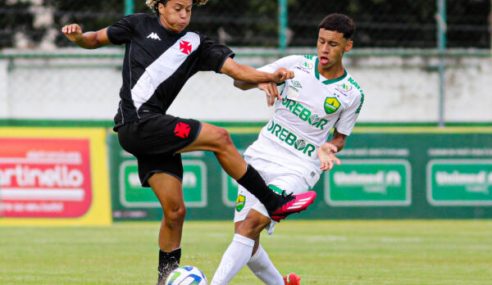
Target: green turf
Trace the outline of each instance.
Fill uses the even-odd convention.
[[[281,223],[272,237],[264,236],[263,242],[281,272],[295,271],[302,276],[303,285],[313,284],[374,285],[392,284],[401,285],[446,285],[455,284],[459,285],[492,284],[492,221],[289,221]],[[120,223],[111,227],[35,228],[0,227],[0,284],[155,284],[157,255],[156,240],[158,223]],[[232,236],[232,222],[187,222],[184,235],[182,263],[196,265],[210,278]],[[248,270],[244,268],[231,284],[261,284]]]

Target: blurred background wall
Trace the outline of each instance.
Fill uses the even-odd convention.
[[[492,115],[491,0],[350,0],[346,1],[282,0],[272,1],[256,0],[240,1],[210,0],[206,7],[194,7],[191,27],[233,48],[238,61],[258,67],[289,54],[316,54],[317,25],[325,15],[335,12],[346,13],[355,19],[358,29],[354,37],[355,49],[346,55],[345,65],[365,91],[365,102],[358,123],[345,148],[339,155],[344,163],[324,174],[314,188],[319,195],[313,212],[300,218],[492,218]],[[96,30],[110,25],[125,15],[137,12],[151,13],[142,0],[0,0],[0,219],[0,224],[100,223],[109,221],[110,209],[114,220],[159,220],[162,215],[160,204],[150,190],[140,187],[136,160],[119,146],[117,137],[111,130],[121,84],[122,47],[111,47],[94,50],[84,50],[67,41],[60,32],[62,25],[77,22],[87,31]],[[240,151],[253,142],[272,110],[266,107],[264,95],[258,91],[244,92],[234,88],[229,77],[206,72],[198,74],[189,81],[169,110],[173,115],[210,121],[226,128]],[[195,152],[183,155],[184,172],[183,191],[189,219],[223,219],[231,216],[237,194],[237,183],[223,172],[212,153]],[[57,171],[63,167],[83,173],[84,187],[65,189],[44,182],[60,179]],[[85,159],[80,164],[51,159],[68,153]],[[89,218],[58,219],[71,214],[73,209],[93,213]],[[23,170],[42,174],[43,178],[25,183]],[[73,193],[85,198],[75,202],[69,199]],[[102,212],[106,220],[98,219]]]
[[[491,30],[491,0],[391,1],[387,0],[349,1],[280,0],[276,1],[225,1],[211,0],[205,7],[195,7],[191,27],[234,48],[239,62],[259,66],[288,54],[315,54],[318,22],[328,13],[339,12],[352,16],[356,20],[355,49],[347,55],[345,65],[364,89],[367,98],[360,120],[364,122],[427,122],[443,124],[447,122],[492,122],[492,98],[489,94],[492,87]],[[126,14],[137,12],[150,12],[143,1],[121,0],[100,1],[4,0],[0,4],[0,119],[46,119],[111,120],[116,109],[121,81],[122,49],[113,47],[91,51],[75,48],[59,31],[63,25],[74,22],[80,23],[86,31],[108,26]],[[215,121],[266,121],[270,113],[262,94],[257,91],[242,92],[234,88],[229,78],[201,72],[188,83],[170,110],[175,115]]]

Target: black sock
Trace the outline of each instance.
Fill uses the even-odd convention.
[[[161,280],[165,280],[169,274],[171,272],[179,266],[181,254],[181,248],[179,248],[169,253],[159,250],[159,263],[158,268],[159,276],[158,280],[161,281]]]
[[[249,165],[248,166],[247,170],[243,177],[242,177],[236,181],[244,187],[255,196],[259,199],[261,203],[265,206],[269,213],[273,212],[276,209],[281,206],[281,196],[278,195],[268,187],[263,179],[253,166]]]

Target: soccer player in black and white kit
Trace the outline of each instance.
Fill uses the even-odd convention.
[[[236,63],[232,58],[234,54],[228,47],[221,45],[201,34],[186,29],[190,21],[193,4],[205,4],[207,0],[147,0],[147,5],[156,12],[155,15],[145,14],[136,14],[125,17],[109,27],[93,32],[83,32],[78,23],[63,26],[62,31],[69,40],[84,48],[92,49],[111,44],[126,46],[123,68],[123,83],[120,93],[120,104],[115,120],[115,127],[121,146],[137,158],[140,179],[144,187],[151,187],[163,207],[163,218],[159,235],[159,283],[163,283],[167,275],[179,264],[181,253],[180,245],[185,214],[185,208],[182,191],[182,182],[183,169],[180,153],[200,150],[213,152],[226,172],[261,201],[265,206],[271,218],[278,221],[290,214],[305,210],[314,200],[317,194],[313,191],[297,195],[279,195],[269,189],[257,171],[246,163],[234,146],[227,131],[212,125],[191,119],[184,119],[166,114],[167,110],[189,78],[199,71],[213,71],[226,74],[234,79],[251,83],[272,82],[279,83],[293,77],[293,72],[282,68],[272,73],[258,71],[251,67]]]

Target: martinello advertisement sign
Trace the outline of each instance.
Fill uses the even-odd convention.
[[[328,205],[335,206],[407,206],[411,204],[411,167],[407,160],[383,160],[344,160],[342,164],[337,166],[325,175],[325,198]]]
[[[60,139],[38,138],[0,138],[0,196],[1,200],[0,211],[5,217],[26,218],[73,218],[85,216],[90,208],[93,198],[89,154],[89,139]]]
[[[0,226],[39,225],[108,225],[112,223],[111,214],[107,163],[106,130],[90,128],[46,128],[0,128]]]
[[[442,160],[432,160],[428,163],[427,170],[427,198],[430,204],[438,206],[481,206],[492,205],[492,160],[486,160],[474,159],[464,160],[444,159]]]
[[[120,165],[120,200],[121,204],[129,208],[137,208],[141,207],[160,208],[161,206],[158,200],[151,189],[142,187],[139,179],[137,163],[135,160],[127,160]],[[183,168],[184,170],[182,184],[183,182],[183,192],[185,203],[187,207],[207,207],[206,177],[207,168],[204,162],[195,160],[183,160]]]

